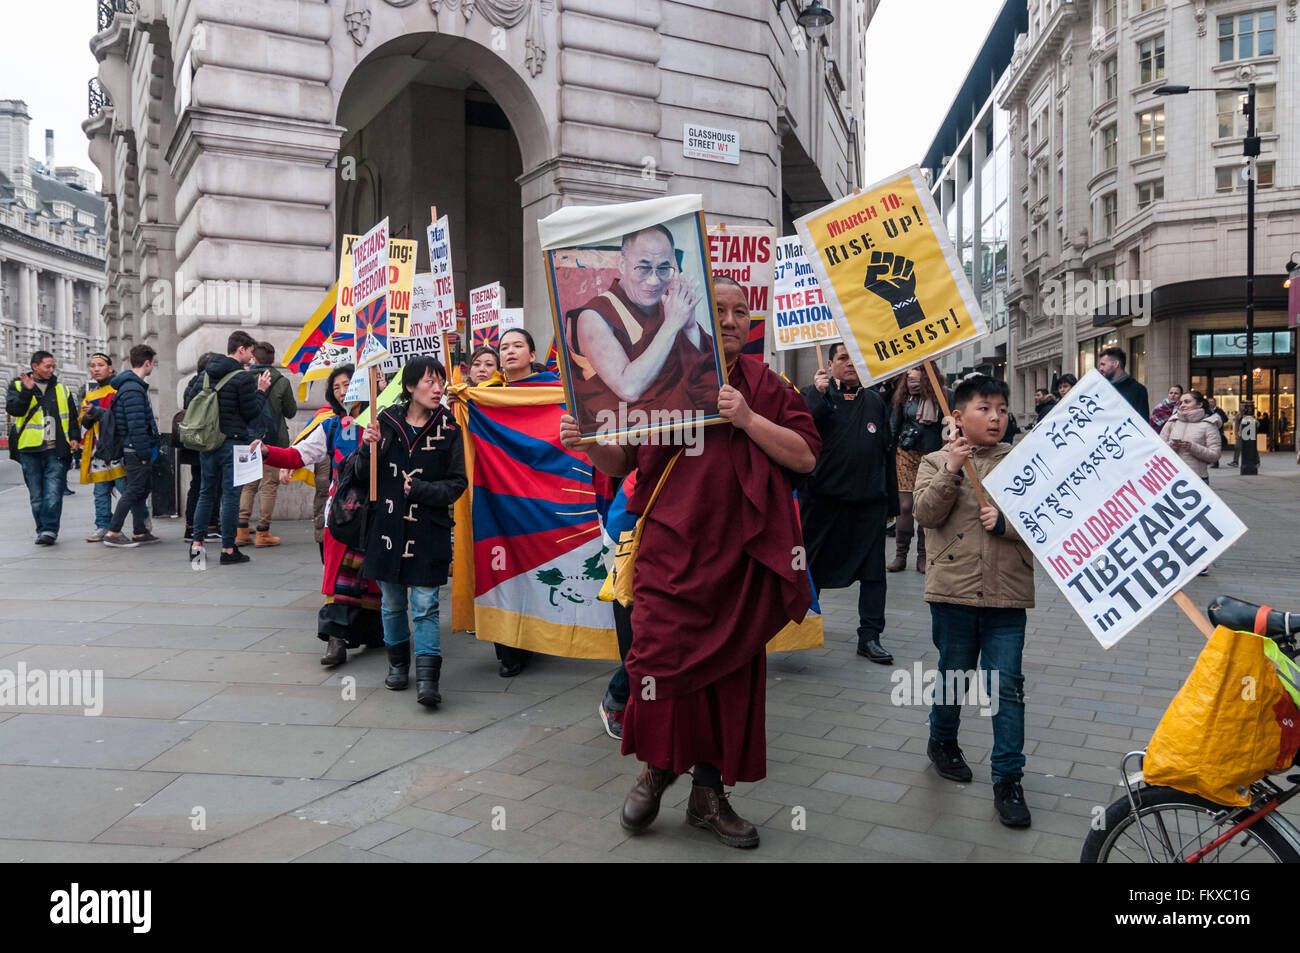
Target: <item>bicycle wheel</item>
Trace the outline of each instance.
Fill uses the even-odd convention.
[[[1103,830],[1093,830],[1085,840],[1080,859],[1081,863],[1149,863],[1179,863],[1210,843],[1236,822],[1223,817],[1230,810],[1194,795],[1165,787],[1144,787],[1138,793],[1139,814],[1134,816],[1127,796],[1117,800],[1106,811]],[[1300,854],[1275,824],[1273,815],[1262,818],[1204,857],[1203,863],[1300,863]]]

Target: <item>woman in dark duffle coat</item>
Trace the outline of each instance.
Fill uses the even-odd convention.
[[[360,451],[353,458],[354,478],[361,487],[369,486],[370,452],[378,452],[378,495],[369,512],[363,577],[378,580],[382,595],[382,619],[390,666],[385,686],[396,691],[407,688],[411,654],[412,629],[407,617],[408,602],[413,616],[418,703],[431,706],[439,705],[440,653],[439,587],[446,583],[452,554],[451,540],[452,518],[448,509],[467,487],[460,427],[441,404],[446,374],[441,362],[428,356],[414,356],[402,369],[403,399],[379,412],[378,419],[367,426]]]

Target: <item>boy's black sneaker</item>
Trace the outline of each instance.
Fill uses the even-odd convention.
[[[220,559],[220,565],[228,565],[246,563],[251,561],[250,557],[240,551],[239,547],[234,547],[231,553],[222,552]]]
[[[927,754],[940,776],[955,781],[965,783],[972,781],[972,772],[964,759],[963,754],[956,741],[938,741],[931,739],[927,746]]]
[[[1001,823],[1006,826],[1020,828],[1030,826],[1031,818],[1022,787],[1018,781],[999,781],[994,784],[994,792],[995,806]]]

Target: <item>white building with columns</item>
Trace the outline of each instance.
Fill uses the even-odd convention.
[[[465,301],[469,289],[498,279],[543,349],[552,329],[535,221],[565,205],[619,202],[700,191],[710,222],[771,225],[790,235],[794,219],[862,185],[863,36],[879,0],[824,0],[835,21],[817,38],[795,23],[808,0],[258,0],[98,0],[98,31],[91,41],[105,98],[84,125],[109,206],[108,287],[103,313],[112,347],[148,340],[168,359],[157,375],[160,419],[169,415],[200,354],[223,347],[231,329],[242,327],[284,349],[336,278],[341,234],[362,231],[387,215],[393,235],[421,238],[417,271],[429,267],[423,237],[431,204],[450,217],[457,298]],[[738,132],[739,164],[684,157],[682,128],[688,123]]]
[[[55,354],[58,377],[76,393],[88,380],[87,363],[90,353],[105,348],[105,335],[100,313],[105,277],[105,201],[86,187],[93,176],[85,170],[53,166],[51,134],[47,134],[45,164],[29,158],[29,114],[23,100],[0,100],[0,343],[0,377],[7,386],[29,364],[31,354],[40,349]]]

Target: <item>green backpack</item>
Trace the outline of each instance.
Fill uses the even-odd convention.
[[[208,374],[204,375],[203,386],[191,401],[178,428],[180,440],[186,448],[201,452],[208,452],[219,448],[226,439],[220,428],[218,393],[223,386],[243,370],[236,370],[227,374],[212,388]]]

